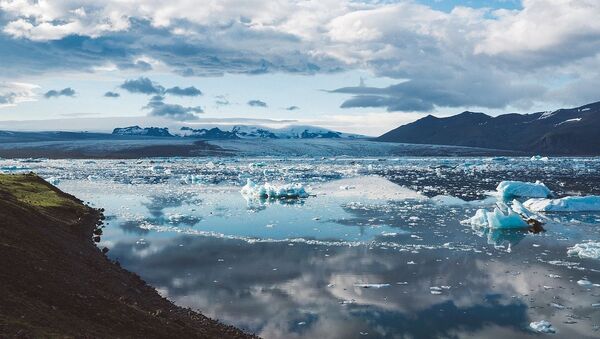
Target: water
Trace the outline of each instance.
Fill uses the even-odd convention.
[[[137,273],[162,294],[178,304],[200,310],[204,314],[268,338],[491,337],[525,337],[538,335],[528,328],[531,321],[549,320],[560,337],[597,337],[600,333],[600,306],[600,287],[579,285],[577,281],[584,279],[600,284],[600,260],[567,256],[567,247],[589,240],[600,241],[600,213],[550,214],[545,233],[531,234],[524,231],[478,231],[459,223],[480,208],[491,208],[495,202],[485,197],[502,180],[542,181],[560,195],[600,193],[600,158],[553,159],[547,162],[508,158],[437,159],[415,158],[385,159],[182,159],[172,158],[136,161],[0,160],[0,168],[5,172],[33,171],[57,181],[60,188],[97,207],[106,208],[107,226],[99,246],[110,248],[108,255],[126,268]],[[239,191],[245,180],[304,183],[316,195],[300,201],[262,201],[243,197]],[[429,198],[442,194],[460,197],[473,203],[455,206],[439,205]]]

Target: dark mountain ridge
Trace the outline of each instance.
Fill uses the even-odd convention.
[[[600,101],[579,107],[548,112],[540,112],[528,114],[511,113],[493,117],[483,113],[466,111],[453,116],[440,118],[429,115],[412,123],[402,126],[390,131],[375,139],[376,141],[479,147],[520,151],[533,154],[566,155],[600,155]]]

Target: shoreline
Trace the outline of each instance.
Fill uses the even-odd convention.
[[[137,337],[158,338],[171,337],[194,338],[254,338],[234,327],[222,324],[190,309],[180,307],[163,297],[136,274],[128,271],[108,259],[94,243],[94,238],[101,234],[102,211],[83,204],[79,199],[61,191],[32,173],[22,175],[0,175],[0,255],[3,259],[0,272],[0,285],[4,287],[0,298],[0,336],[15,337]]]

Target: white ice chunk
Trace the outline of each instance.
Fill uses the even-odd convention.
[[[584,287],[592,287],[593,285],[594,284],[590,281],[586,279],[582,279],[577,281],[577,284]]]
[[[304,186],[300,184],[296,184],[274,185],[266,182],[264,185],[260,185],[253,182],[249,179],[247,179],[247,184],[242,188],[241,193],[246,196],[257,198],[289,199],[296,198],[305,198],[309,196]]]
[[[537,181],[534,183],[515,181],[503,181],[497,186],[496,190],[501,197],[508,199],[516,197],[535,198],[547,198],[552,196],[552,192],[548,189],[546,185],[539,181]]]
[[[479,209],[474,216],[462,222],[468,224],[475,228],[507,229],[522,228],[528,227],[528,225],[519,214],[502,202],[498,202],[493,212],[490,212],[483,209]]]
[[[530,324],[530,328],[531,328],[535,331],[541,333],[555,333],[556,331],[551,324],[551,323],[545,320],[540,320],[542,321],[535,322],[531,322]]]
[[[600,211],[600,196],[572,196],[559,199],[530,199],[524,202],[524,206],[533,211],[554,212],[572,212],[595,211]]]
[[[600,259],[600,242],[593,242],[589,241],[591,242],[577,244],[572,247],[568,248],[567,253],[569,255],[575,255],[583,258]]]
[[[51,184],[55,186],[59,184],[60,183],[60,179],[56,177],[49,177],[44,180]]]
[[[531,161],[542,161],[546,162],[549,161],[549,158],[545,156],[535,155],[530,158]]]

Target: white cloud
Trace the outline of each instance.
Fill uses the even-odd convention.
[[[0,108],[5,107],[10,107],[23,102],[36,101],[36,95],[35,91],[39,86],[31,84],[26,83],[8,82],[0,82]]]
[[[475,46],[475,53],[494,55],[510,54],[525,57],[534,53],[554,53],[551,49],[559,49],[567,47],[581,49],[582,56],[597,54],[600,40],[600,2],[596,0],[523,0],[523,10],[498,10],[493,13],[497,16],[497,20],[488,20],[486,28],[483,32],[483,39]],[[579,46],[580,43],[587,46]]]
[[[36,42],[52,42],[73,34],[96,38],[77,44],[53,45],[45,59],[44,49],[37,48],[30,58],[36,60],[24,64],[24,70],[66,67],[78,67],[83,70],[115,68],[124,69],[169,69],[185,75],[213,75],[227,72],[236,73],[288,72],[309,73],[358,68],[401,81],[412,80],[412,87],[390,96],[396,101],[406,98],[422,103],[422,107],[440,107],[473,106],[501,108],[510,105],[526,106],[548,98],[548,92],[556,88],[550,75],[572,70],[568,77],[573,84],[583,79],[586,85],[600,85],[600,70],[573,66],[585,59],[596,58],[600,51],[600,2],[593,0],[524,0],[519,10],[497,10],[456,7],[450,12],[439,11],[413,1],[383,2],[341,0],[205,0],[201,5],[191,0],[158,1],[111,0],[100,2],[89,0],[0,0],[0,21],[4,35]],[[388,108],[408,106],[390,102]],[[54,49],[64,48],[64,54]]]

